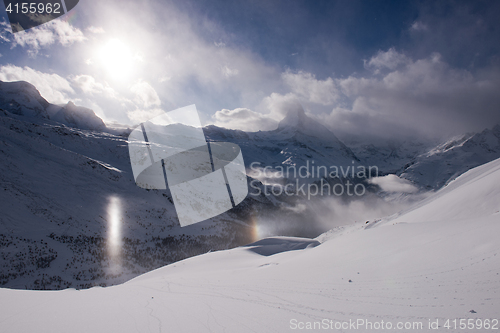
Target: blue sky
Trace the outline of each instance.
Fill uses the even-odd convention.
[[[500,24],[500,3],[496,1],[221,1],[190,0],[174,2],[164,1],[112,1],[82,0],[68,15],[47,24],[13,35],[3,10],[0,38],[0,81],[26,80],[33,83],[47,100],[54,103],[65,103],[70,100],[92,109],[106,120],[134,125],[165,111],[195,103],[205,123],[251,131],[273,129],[287,111],[301,105],[311,117],[322,122],[340,136],[399,137],[438,137],[484,129],[500,121],[498,89],[500,85]]]

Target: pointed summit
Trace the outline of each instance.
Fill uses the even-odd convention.
[[[315,120],[307,116],[304,110],[299,104],[297,107],[290,110],[287,114],[280,122],[277,129],[278,132],[289,133],[300,133],[305,135],[314,137],[319,138],[325,140],[338,141],[337,137],[326,127]]]
[[[307,116],[301,105],[297,105],[297,107],[292,108],[280,122],[277,129],[274,131],[281,135],[283,139],[291,139],[298,140],[302,142],[312,142],[318,139],[323,142],[327,142],[329,147],[331,147],[340,152],[344,157],[348,157],[349,159],[358,161],[358,159],[350,149],[341,141],[337,138],[333,132],[323,125],[315,120]]]
[[[301,106],[297,104],[297,107],[290,110],[287,114],[280,122],[277,129],[281,129],[287,127],[298,127],[306,122],[311,119],[306,116],[305,112]]]
[[[92,130],[97,130],[102,131],[106,129],[106,125],[104,123],[101,118],[96,115],[93,110],[83,107],[77,106],[70,100],[66,105],[59,110],[52,118],[53,120],[61,122],[73,127]]]

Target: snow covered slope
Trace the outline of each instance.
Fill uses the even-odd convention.
[[[147,191],[136,186],[130,165],[126,137],[103,132],[68,127],[24,116],[16,116],[0,109],[0,252],[0,285],[23,289],[61,289],[69,286],[79,288],[123,282],[135,276],[166,264],[214,249],[223,249],[251,242],[251,237],[240,239],[239,231],[250,229],[230,214],[225,214],[204,223],[185,228],[180,228],[172,199],[163,191]],[[117,253],[112,252],[113,244],[121,246]],[[117,237],[113,238],[113,230],[118,231]],[[118,264],[125,258],[124,265]]]
[[[442,142],[399,139],[384,140],[371,142],[362,141],[362,138],[351,137],[347,139],[346,143],[360,160],[363,165],[377,165],[382,174],[392,173],[411,181],[424,190],[437,190],[466,171],[500,157],[500,125],[496,125],[490,129],[486,129],[479,133],[470,133],[454,137]]]
[[[424,188],[433,189],[438,189],[461,174],[470,169],[488,162],[500,157],[500,125],[496,125],[491,129],[486,129],[480,133],[463,135],[449,140],[437,146],[418,156],[409,163],[399,172],[400,176],[413,182]]]
[[[367,141],[362,137],[350,137],[348,141],[344,141],[352,150],[357,157],[362,161],[364,165],[377,165],[382,174],[393,174],[400,173],[402,169],[409,166],[419,156],[435,147],[438,143],[418,140],[400,139],[395,138],[391,140],[375,140]]]
[[[66,124],[70,126],[82,129],[86,129],[99,131],[103,131],[106,129],[106,125],[104,123],[100,118],[96,116],[94,112],[90,109],[75,105],[74,103],[70,101],[65,106],[60,108],[51,118],[51,119],[61,123]]]
[[[408,212],[402,212],[390,218],[386,223],[390,223],[451,220],[457,221],[491,216],[496,214],[499,219],[500,203],[500,160],[498,159],[475,168],[463,174],[443,188],[435,194],[419,203]]]
[[[198,256],[161,268],[118,286],[80,291],[70,290],[55,292],[19,291],[0,289],[0,322],[6,331],[19,332],[258,332],[283,332],[311,328],[344,332],[356,329],[361,332],[418,331],[466,332],[459,328],[460,320],[475,327],[470,332],[491,332],[500,327],[500,249],[497,242],[500,229],[500,194],[496,185],[500,183],[500,160],[496,160],[463,175],[415,209],[382,222],[337,228],[313,240],[297,238],[273,238],[243,247]],[[487,320],[491,329],[483,329]]]

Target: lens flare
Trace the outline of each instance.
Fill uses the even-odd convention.
[[[110,267],[113,272],[117,273],[116,271],[120,269],[121,265],[121,203],[119,198],[115,197],[110,197],[107,211],[108,217],[107,221],[108,223],[108,228],[107,245],[108,255],[110,259],[111,267]]]
[[[257,216],[253,216],[250,221],[251,230],[251,234],[252,242],[255,242],[265,237],[265,232],[264,227],[260,224],[259,223]]]

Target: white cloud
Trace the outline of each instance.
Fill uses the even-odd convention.
[[[79,105],[93,109],[96,114],[106,122],[130,123],[130,119],[126,113],[134,110],[138,110],[143,109],[144,102],[141,100],[137,103],[129,99],[126,90],[125,93],[114,90],[106,81],[100,81],[93,76],[86,74],[70,75],[68,79],[71,85],[76,90],[76,95],[81,98]]]
[[[287,71],[281,75],[285,83],[290,87],[292,92],[300,98],[313,103],[324,105],[331,105],[339,99],[339,91],[333,79],[329,77],[324,80],[319,80],[311,73],[300,71],[297,73],[292,73],[291,71]]]
[[[399,65],[404,64],[408,64],[412,61],[405,55],[397,52],[394,48],[390,48],[388,51],[384,52],[385,51],[380,51],[367,62],[365,60],[365,68],[373,70],[378,74],[380,70],[386,68],[392,70],[396,69]]]
[[[0,23],[0,41],[6,42],[10,42],[10,38],[8,37],[12,36],[11,27],[9,23],[4,20],[3,19]]]
[[[86,30],[90,32],[90,33],[99,34],[105,33],[105,30],[101,27],[97,27],[91,26],[86,29]]]
[[[166,82],[172,79],[172,77],[168,76],[163,76],[159,78],[158,81],[160,83]]]
[[[135,96],[135,103],[142,105],[143,108],[148,108],[161,105],[160,99],[155,89],[148,83],[144,81],[140,80],[131,87],[130,90]]]
[[[73,85],[74,86],[80,89],[86,94],[92,95],[97,94],[106,94],[111,97],[116,96],[116,92],[106,83],[105,84],[97,82],[93,76],[87,75],[78,75],[74,76],[71,76],[70,79]]]
[[[379,177],[375,177],[368,180],[371,184],[379,185],[383,191],[388,192],[409,193],[413,193],[418,192],[418,188],[409,181],[405,179],[400,178],[392,173],[388,175]]]
[[[42,25],[25,31],[19,32],[14,34],[10,33],[10,38],[6,37],[12,43],[12,48],[18,45],[20,46],[29,48],[30,55],[34,57],[38,53],[41,48],[57,43],[64,45],[68,45],[77,42],[81,42],[87,39],[86,38],[81,30],[72,26],[68,22],[61,20],[53,20]]]
[[[129,120],[134,124],[140,123],[144,122],[161,114],[164,113],[164,110],[160,109],[161,101],[156,91],[149,83],[142,80],[138,80],[130,89],[130,90],[135,96],[133,103],[134,110],[129,111],[128,110],[126,114]]]
[[[153,108],[153,109],[144,110],[140,109],[137,109],[132,111],[128,111],[127,114],[128,118],[132,121],[133,124],[137,124],[145,122],[155,117],[164,113],[165,113],[165,111],[161,109],[157,108]]]
[[[263,99],[262,104],[265,109],[269,111],[269,116],[276,120],[281,120],[289,111],[297,109],[303,110],[298,97],[294,93],[290,93],[283,95],[276,93],[272,93],[271,95]]]
[[[410,30],[411,31],[426,31],[428,30],[428,26],[422,22],[420,21],[416,21],[411,25]]]
[[[247,131],[272,130],[276,129],[280,120],[284,118],[288,112],[297,109],[303,110],[298,97],[293,93],[282,95],[278,93],[272,93],[263,99],[257,107],[263,112],[258,112],[245,108],[237,108],[233,110],[224,109],[216,112],[212,117],[216,126]]]
[[[11,65],[0,66],[0,80],[5,81],[26,81],[34,85],[40,92],[43,97],[52,103],[58,104],[67,103],[69,99],[68,94],[74,94],[74,91],[69,82],[64,78],[56,74],[49,74],[40,72],[28,67],[19,67]]]
[[[232,76],[234,76],[238,75],[239,71],[238,69],[232,69],[227,66],[224,66],[221,70],[224,76],[228,78]]]
[[[236,129],[247,131],[270,130],[276,129],[277,125],[277,121],[266,115],[244,108],[238,108],[233,110],[224,109],[216,112],[212,117],[214,120],[214,125],[227,128]]]

